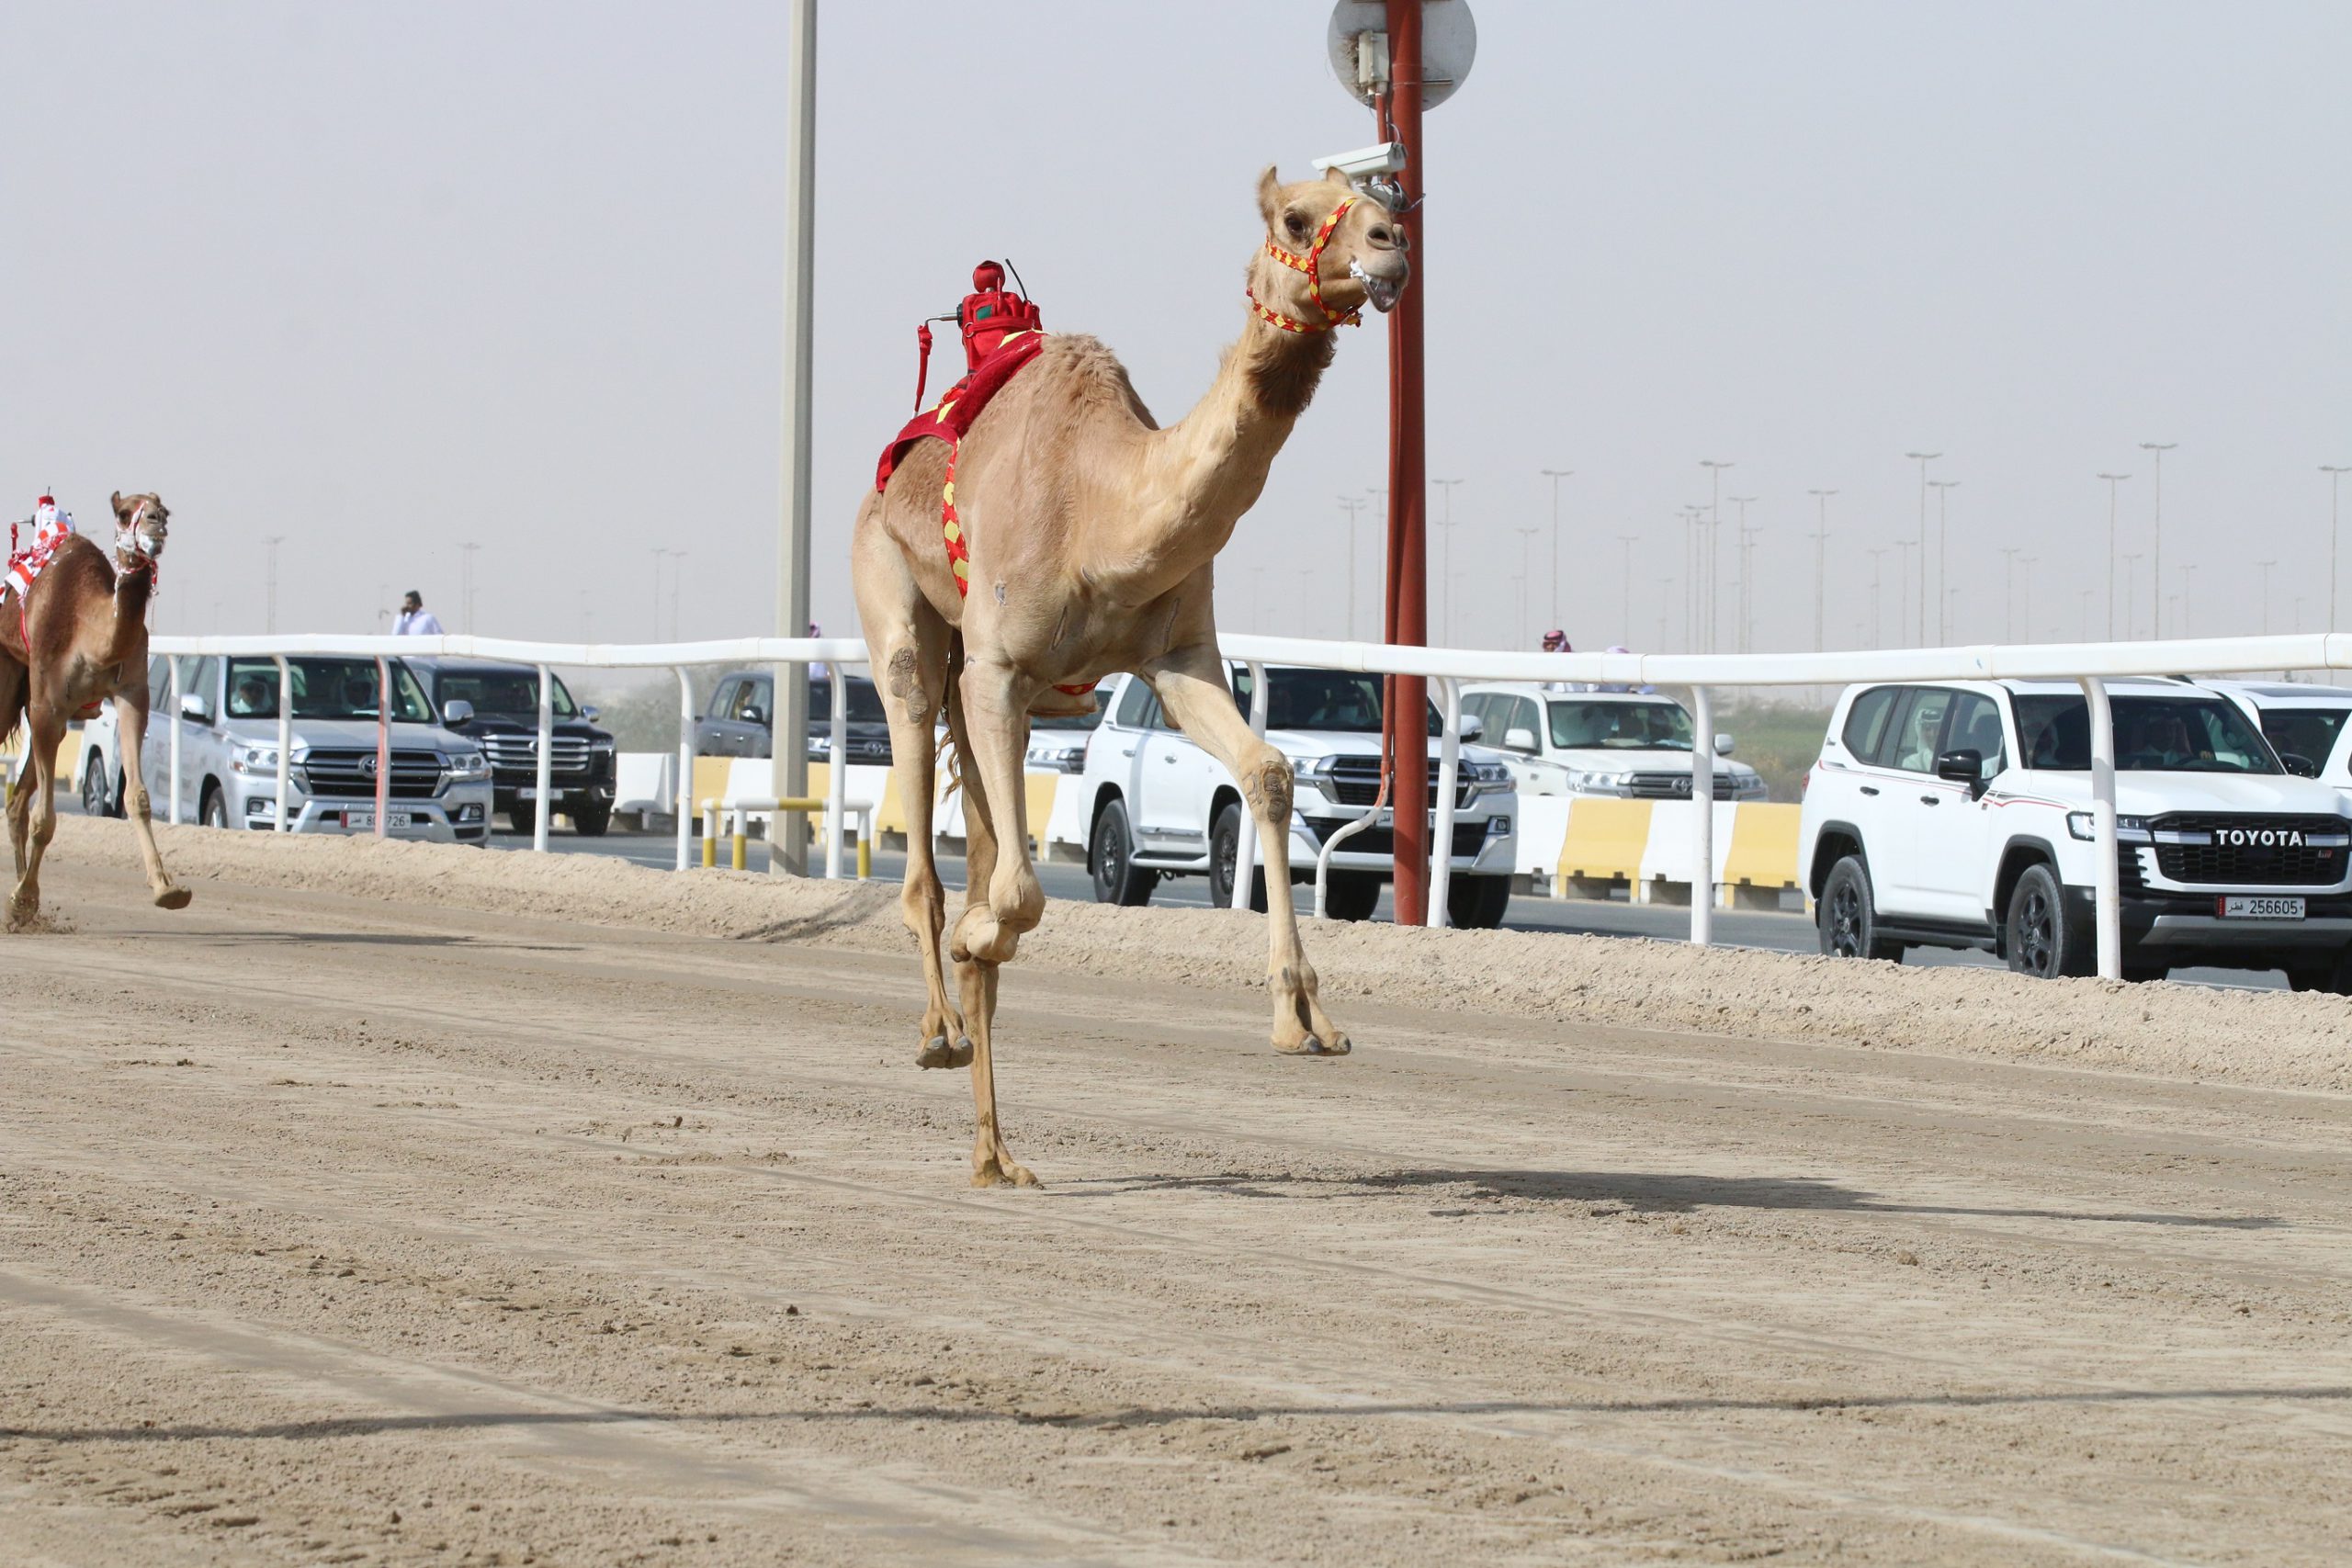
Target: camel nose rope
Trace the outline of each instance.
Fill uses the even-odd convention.
[[[1325,319],[1321,325],[1307,323],[1265,307],[1256,297],[1253,290],[1245,286],[1245,294],[1255,316],[1283,331],[1306,334],[1327,332],[1341,324],[1361,325],[1361,306],[1341,314],[1333,312],[1322,298],[1319,280],[1319,261],[1340,222],[1359,198],[1351,197],[1341,201],[1321,224],[1307,253],[1304,257],[1277,246],[1270,238],[1264,248],[1267,254],[1282,265],[1306,275],[1310,298]]]

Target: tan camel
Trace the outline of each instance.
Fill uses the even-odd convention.
[[[1257,191],[1268,234],[1247,269],[1248,320],[1204,399],[1176,426],[1159,429],[1114,355],[1093,337],[1057,333],[980,414],[960,444],[953,501],[969,549],[969,597],[960,596],[941,531],[946,444],[922,441],[858,513],[851,567],[873,668],[885,692],[909,825],[903,915],[921,944],[929,992],[919,1065],[971,1067],[977,1116],[973,1184],[1035,1184],[1011,1154],[997,1119],[991,1051],[999,969],[1041,917],[1046,899],[1029,859],[1023,772],[1029,715],[1091,706],[1057,690],[1130,670],[1150,683],[1170,718],[1232,773],[1253,816],[1270,890],[1272,1046],[1286,1053],[1345,1054],[1351,1043],[1322,1009],[1286,891],[1294,777],[1283,755],[1250,730],[1226,678],[1213,623],[1212,563],[1261,492],[1271,465],[1334,355],[1331,329],[1367,303],[1388,310],[1410,276],[1403,234],[1391,212],[1334,177],[1284,185],[1267,168]],[[967,894],[951,942],[959,997],[950,1002],[943,971],[944,897],[931,852],[934,720],[944,703],[966,795]]]
[[[99,547],[78,534],[66,536],[21,604],[13,586],[0,596],[0,726],[12,730],[20,719],[27,723],[28,767],[9,795],[6,814],[18,876],[7,916],[12,928],[38,916],[40,863],[55,830],[55,759],[72,716],[110,697],[116,705],[127,814],[137,835],[156,906],[171,910],[187,907],[193,895],[165,872],[154,838],[140,755],[149,712],[147,606],[153,588],[155,560],[165,544],[168,511],[156,494],[125,496],[111,497],[118,528],[112,564]]]

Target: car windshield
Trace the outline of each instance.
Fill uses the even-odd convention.
[[[538,680],[535,670],[445,668],[436,671],[435,687],[444,710],[451,701],[464,700],[479,714],[536,718],[538,707]],[[575,718],[579,711],[560,676],[550,675],[550,705],[556,718]]]
[[[288,660],[295,719],[374,720],[379,717],[379,676],[372,659],[297,658]],[[267,659],[233,659],[228,667],[226,715],[232,718],[277,718],[279,675],[274,660]],[[434,716],[415,679],[404,665],[395,661],[390,665],[393,721],[413,723],[432,722]]]
[[[854,723],[888,724],[888,716],[876,687],[870,680],[854,677],[843,677],[847,701],[846,719]],[[809,687],[809,716],[812,724],[829,724],[831,715],[831,683],[828,681],[811,681]]]
[[[1690,750],[1695,741],[1691,718],[1679,705],[1669,702],[1626,703],[1555,699],[1548,704],[1552,743],[1563,749],[1590,749]]]
[[[2350,709],[2273,708],[2262,711],[2260,721],[2264,735],[2281,756],[2296,756],[2310,761],[2314,768],[2325,766]]]
[[[1377,674],[1278,667],[1268,670],[1268,728],[1350,733],[1379,734],[1383,728],[1384,677]],[[1252,688],[1250,671],[1245,666],[1234,673],[1236,701],[1245,713],[1249,710]],[[1429,706],[1428,734],[1442,734],[1442,720],[1434,705]]]
[[[2111,700],[2118,771],[2278,774],[2283,771],[2267,744],[2233,704],[2216,697],[2114,695]],[[2086,699],[2061,694],[2030,694],[2015,699],[2021,749],[2030,767],[2058,771],[2087,771],[2090,763]]]

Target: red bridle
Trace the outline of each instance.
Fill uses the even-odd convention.
[[[1266,308],[1247,286],[1244,290],[1255,316],[1280,330],[1308,334],[1325,332],[1342,324],[1361,324],[1361,306],[1343,314],[1334,314],[1322,298],[1319,278],[1319,261],[1340,222],[1358,198],[1351,197],[1341,201],[1320,225],[1308,252],[1304,257],[1278,247],[1270,238],[1265,247],[1266,253],[1282,265],[1306,275],[1311,299],[1326,320],[1319,325],[1302,321]]]

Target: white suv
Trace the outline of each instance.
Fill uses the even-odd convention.
[[[2197,683],[2230,696],[2251,713],[2289,772],[2321,780],[2352,803],[2352,729],[2346,727],[2352,716],[2352,689],[2323,684],[2297,682],[2256,682],[2205,679]]]
[[[2001,953],[2017,971],[2043,976],[2093,973],[2095,873],[2086,698],[2073,682],[1962,682],[1854,686],[1840,696],[1818,760],[1805,778],[1799,853],[1826,954],[1898,959],[1908,946],[1976,947]],[[2109,682],[2116,744],[2120,908],[2126,977],[2152,979],[2178,965],[2285,970],[2295,988],[2352,991],[2352,823],[2334,789],[2290,774],[2243,710],[2218,694],[2181,681]]]
[[[1105,716],[1086,744],[1082,784],[1089,801],[1088,862],[1099,902],[1140,906],[1161,877],[1206,874],[1216,906],[1232,907],[1242,807],[1239,792],[1227,769],[1168,722],[1148,682],[1124,673],[1106,684]],[[1311,882],[1323,842],[1374,804],[1379,783],[1383,682],[1379,675],[1288,668],[1268,669],[1268,739],[1290,760],[1296,778],[1288,852],[1294,881]],[[1492,752],[1464,745],[1459,760],[1448,914],[1455,927],[1495,927],[1506,913],[1514,867],[1516,799],[1509,770]],[[1333,854],[1326,908],[1341,919],[1369,919],[1393,867],[1392,831],[1385,820],[1351,835]],[[1239,706],[1250,707],[1250,673],[1235,665],[1229,671]],[[1266,908],[1262,863],[1251,888],[1252,908]],[[1438,773],[1438,740],[1428,747],[1432,795]]]
[[[1559,691],[1533,682],[1468,685],[1463,698],[1464,716],[1479,721],[1484,742],[1500,749],[1521,795],[1573,795],[1657,799],[1689,799],[1695,730],[1689,711],[1668,696],[1633,692]],[[1721,801],[1762,800],[1767,788],[1754,768],[1728,761],[1733,737],[1717,735],[1713,795]]]

